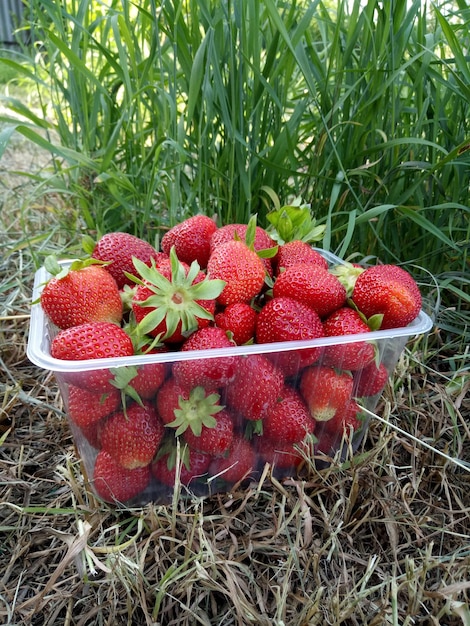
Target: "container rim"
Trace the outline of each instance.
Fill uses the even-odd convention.
[[[40,292],[50,276],[43,266],[35,274],[30,323],[26,353],[29,360],[38,367],[55,372],[68,373],[126,366],[137,366],[152,363],[170,363],[181,361],[222,357],[283,352],[317,348],[333,345],[354,343],[362,341],[373,341],[400,338],[409,338],[427,333],[433,326],[433,320],[422,310],[414,321],[405,327],[374,331],[352,335],[342,336],[340,342],[337,337],[325,337],[320,339],[245,345],[204,350],[165,352],[113,358],[68,361],[54,358],[50,354],[50,337],[47,331],[48,320],[39,302]],[[330,263],[345,263],[341,259],[330,253],[319,250]],[[71,263],[67,259],[64,264]]]

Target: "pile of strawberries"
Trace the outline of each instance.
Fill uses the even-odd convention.
[[[268,462],[281,475],[294,472],[307,456],[332,454],[362,426],[358,399],[379,395],[389,377],[376,343],[363,336],[373,330],[406,326],[420,313],[421,297],[416,282],[405,270],[392,264],[362,267],[346,264],[330,268],[322,254],[300,239],[279,244],[252,219],[248,225],[234,224],[218,227],[211,218],[197,214],[164,233],[159,250],[135,236],[118,232],[106,234],[90,247],[90,256],[65,267],[48,258],[46,268],[54,275],[42,289],[40,301],[46,316],[58,329],[49,349],[53,358],[71,361],[123,357],[121,367],[80,368],[59,375],[70,420],[79,442],[87,440],[81,454],[94,454],[91,483],[104,501],[137,502],[171,491],[177,479],[197,494],[225,490],[255,474]],[[135,366],[129,357],[163,352],[174,356]],[[290,342],[325,338],[339,338],[325,344],[289,349]],[[265,350],[243,352],[233,347],[264,343]],[[193,359],[184,354],[195,350],[208,352]],[[344,342],[343,337],[360,333],[361,340]]]

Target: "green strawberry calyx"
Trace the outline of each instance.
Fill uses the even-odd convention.
[[[139,323],[139,329],[142,334],[149,334],[165,319],[166,331],[161,340],[171,337],[181,322],[181,331],[182,335],[188,335],[198,327],[197,318],[213,320],[213,315],[197,302],[202,301],[215,300],[221,293],[226,283],[222,280],[205,278],[199,282],[193,283],[201,270],[199,264],[195,261],[191,264],[188,273],[178,259],[173,246],[170,252],[171,272],[172,276],[170,281],[159,272],[153,259],[150,267],[138,259],[134,257],[133,262],[136,269],[141,278],[125,273],[138,284],[144,285],[153,293],[148,298],[138,303],[141,307],[148,307],[152,309]]]
[[[299,240],[309,243],[321,241],[325,235],[326,225],[318,225],[312,214],[310,205],[303,203],[301,198],[295,198],[290,204],[282,206],[278,197],[272,189],[266,186],[262,188],[264,192],[268,194],[274,205],[274,209],[268,212],[266,216],[271,225],[268,231],[269,235],[280,245],[295,240]]]
[[[175,435],[178,436],[190,428],[195,436],[200,436],[202,431],[202,427],[213,428],[217,425],[217,419],[213,416],[223,410],[224,406],[219,404],[220,396],[216,393],[212,393],[206,396],[206,391],[202,386],[197,386],[191,390],[189,397],[186,401],[181,395],[179,398],[179,408],[174,410],[175,420],[166,425],[175,429]]]
[[[346,290],[347,296],[351,297],[358,276],[364,272],[366,268],[359,267],[348,262],[343,263],[335,266],[329,270],[331,274],[337,277],[340,282]]]

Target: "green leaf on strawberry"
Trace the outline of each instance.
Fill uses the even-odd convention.
[[[162,340],[172,336],[181,323],[181,334],[188,335],[198,327],[197,319],[213,320],[213,315],[197,302],[214,300],[219,296],[225,285],[224,280],[204,278],[198,282],[195,281],[200,272],[199,264],[195,261],[191,264],[188,273],[178,259],[174,248],[170,250],[171,272],[171,281],[158,271],[153,261],[150,267],[134,258],[134,265],[142,280],[136,279],[138,283],[146,286],[152,294],[138,304],[142,307],[151,309],[139,323],[139,329],[142,334],[149,334],[165,320],[166,332]]]
[[[202,427],[214,428],[218,422],[214,416],[225,408],[219,404],[220,397],[219,394],[213,393],[206,395],[206,390],[200,386],[196,386],[191,392],[188,399],[179,398],[179,409],[174,409],[175,420],[166,425],[176,429],[175,435],[178,436],[185,432],[189,427],[196,437],[201,435]]]
[[[267,218],[273,227],[269,231],[270,236],[280,244],[295,240],[300,240],[306,242],[315,242],[319,241],[323,238],[326,228],[324,225],[317,225],[315,218],[311,215],[310,205],[302,204],[300,199],[295,199],[292,204],[283,206],[275,209],[267,214]]]

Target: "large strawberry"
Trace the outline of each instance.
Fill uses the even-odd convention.
[[[164,426],[153,407],[147,402],[142,405],[133,404],[124,411],[117,412],[108,418],[101,433],[101,443],[102,449],[107,451],[121,466],[130,469],[146,466],[151,462],[163,438]]]
[[[191,428],[187,428],[183,435],[184,439],[191,449],[216,457],[224,455],[231,446],[234,434],[234,422],[231,413],[225,409],[215,415],[215,424],[210,427],[203,425],[198,435]]]
[[[44,266],[54,275],[43,288],[40,298],[42,308],[52,322],[62,330],[88,322],[109,322],[120,324],[123,313],[122,301],[116,282],[103,266],[79,261],[74,262],[67,268],[61,267],[53,257],[49,257]]]
[[[149,465],[132,469],[127,469],[123,467],[105,450],[101,450],[97,456],[94,468],[93,479],[94,488],[99,496],[104,500],[111,503],[115,502],[124,503],[130,500],[145,490],[149,483],[151,478],[151,471]]]
[[[210,280],[201,272],[198,264],[194,261],[188,270],[179,262],[174,248],[170,251],[171,271],[170,279],[152,263],[150,268],[136,260],[135,265],[139,275],[143,278],[133,297],[132,309],[139,326],[140,333],[156,337],[161,335],[161,340],[167,342],[181,342],[187,336],[201,326],[206,325],[212,320],[215,309],[215,300],[224,287],[224,282],[220,280]]]
[[[247,236],[250,237],[248,233],[250,225],[237,223],[231,223],[223,226],[216,230],[211,238],[210,246],[212,252],[217,246],[232,240],[238,239],[250,245],[252,242],[254,251],[259,251],[275,247],[276,243],[264,229],[259,226],[255,226],[253,240],[247,242]]]
[[[173,375],[178,383],[190,389],[199,385],[207,389],[214,390],[229,383],[234,378],[238,356],[225,356],[206,358],[199,358],[191,360],[180,360],[173,365]],[[198,329],[183,344],[181,350],[183,352],[221,348],[232,348],[234,344],[228,337],[224,330],[214,326]]]
[[[151,466],[151,470],[154,477],[157,481],[169,487],[174,487],[178,476],[179,481],[182,485],[193,486],[193,483],[205,483],[207,479],[208,471],[209,466],[213,457],[207,454],[192,449],[184,445],[180,447],[180,460],[178,466],[178,458],[176,445],[169,450],[157,455]]]
[[[229,407],[239,412],[248,420],[254,421],[264,418],[277,401],[284,383],[284,373],[278,368],[265,356],[261,354],[253,354],[241,359],[238,363],[236,375],[232,383],[225,388],[226,400]]]
[[[285,476],[286,470],[292,470],[298,467],[305,458],[299,448],[302,448],[306,454],[308,450],[308,446],[302,442],[278,442],[263,437],[259,437],[255,444],[256,451],[263,463],[269,463],[275,471],[280,469]]]
[[[69,361],[90,360],[133,356],[134,348],[131,340],[124,330],[112,323],[104,322],[94,322],[83,324],[59,331],[51,343],[50,352],[53,358]],[[88,370],[84,368],[79,371],[71,372],[66,372],[60,375],[68,382],[97,392],[104,393],[115,389],[111,383],[112,375],[108,368],[97,368]]]
[[[315,365],[302,371],[299,389],[314,419],[318,421],[327,421],[333,418],[336,412],[347,404],[351,398],[353,387],[353,378],[348,372],[339,372],[332,368],[319,365]]]
[[[311,416],[308,408],[297,390],[292,387],[285,385],[281,392],[278,400],[267,413],[263,420],[263,431],[262,438],[266,438],[279,444],[286,443],[295,443],[303,440],[307,434],[313,433],[315,426],[315,422]]]
[[[236,345],[243,345],[254,339],[258,313],[254,308],[247,303],[234,303],[229,305],[215,315],[215,324],[219,327],[230,333],[232,339]]]
[[[123,399],[127,395],[138,403],[142,403],[142,400],[149,400],[154,397],[165,379],[167,372],[167,367],[165,363],[156,362],[144,364],[137,366],[125,366],[117,368],[110,368],[114,378],[109,382],[123,393]]]
[[[234,436],[231,447],[225,455],[212,460],[209,467],[209,474],[211,477],[230,484],[235,484],[249,477],[252,472],[256,469],[257,461],[257,456],[253,447],[249,441],[240,436]]]
[[[124,232],[112,232],[104,235],[95,243],[87,238],[84,243],[84,247],[91,252],[92,257],[107,263],[105,267],[108,272],[112,275],[120,290],[126,285],[134,286],[134,282],[126,274],[135,272],[133,258],[137,258],[147,265],[150,265],[152,259],[157,259],[164,255],[160,253],[149,243],[131,234]]]
[[[286,297],[276,297],[266,303],[258,315],[256,334],[257,343],[266,343],[290,341],[310,340],[319,338],[323,336],[323,327],[319,316],[314,309],[296,300]],[[272,360],[283,370],[286,375],[293,375],[301,368],[314,363],[321,355],[321,347],[314,347],[298,350],[280,351],[267,356]]]
[[[286,268],[276,279],[273,288],[273,297],[288,297],[299,301],[314,309],[321,318],[326,317],[335,310],[344,305],[346,300],[346,292],[340,281],[327,270],[319,265],[308,263],[300,263]]]
[[[262,259],[244,242],[237,240],[231,240],[215,247],[209,259],[207,267],[207,273],[210,278],[224,281],[225,285],[217,300],[221,305],[227,305],[237,302],[248,302],[260,293],[264,284],[266,272]]]
[[[319,265],[325,269],[328,269],[328,263],[324,257],[317,251],[313,249],[310,245],[303,241],[299,240],[294,240],[279,246],[277,254],[275,258],[275,273],[276,275],[280,273],[282,269],[301,263],[310,263]]]
[[[378,364],[374,361],[361,369],[354,372],[353,373],[354,382],[353,395],[357,397],[363,397],[373,396],[381,392],[385,386],[389,376],[388,371],[383,363]]]
[[[364,341],[359,341],[352,343],[343,342],[341,338],[346,336],[359,334],[370,333],[370,328],[359,313],[355,310],[349,307],[342,307],[331,314],[323,323],[323,329],[325,337],[338,337],[338,342],[332,345],[329,345],[324,348],[323,359],[323,364],[342,369],[351,370],[359,369],[365,366],[374,360],[375,352],[374,344]]]
[[[421,295],[417,283],[407,271],[395,265],[376,265],[368,268],[357,277],[352,295],[352,299],[356,307],[368,318],[378,315],[383,316],[380,329],[388,329],[406,326],[418,316],[422,303]]]
[[[161,241],[161,250],[169,256],[172,247],[174,247],[177,255],[180,260],[190,264],[195,260],[201,268],[205,268],[210,254],[210,245],[211,237],[217,229],[216,223],[210,218],[204,215],[195,215],[179,223],[166,232]]]
[[[118,389],[113,389],[105,393],[95,392],[79,387],[73,385],[69,385],[68,390],[68,400],[67,404],[68,414],[71,420],[78,426],[83,429],[91,425],[114,412],[119,406],[121,397]]]

